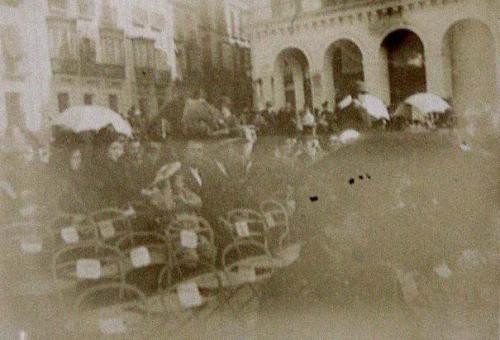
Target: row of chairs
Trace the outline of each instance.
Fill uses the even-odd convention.
[[[65,292],[74,293],[84,288],[76,299],[75,308],[75,313],[81,314],[83,310],[113,310],[117,308],[121,311],[113,318],[99,321],[100,332],[121,332],[126,327],[120,315],[129,314],[131,305],[143,317],[147,318],[156,313],[160,315],[185,314],[186,309],[192,312],[186,321],[197,315],[204,306],[216,301],[214,311],[225,305],[234,308],[231,303],[242,289],[249,288],[250,297],[243,305],[259,296],[258,285],[271,277],[276,269],[285,267],[294,262],[300,251],[300,245],[289,246],[290,236],[288,215],[285,208],[277,201],[265,201],[260,208],[260,212],[249,209],[235,209],[219,219],[221,224],[232,237],[232,242],[221,251],[219,269],[216,265],[217,253],[213,228],[204,218],[194,215],[178,215],[165,227],[158,230],[144,231],[134,225],[134,220],[142,211],[110,209],[102,210],[88,216],[63,214],[56,217],[44,232],[34,228],[24,230],[44,235],[56,251],[52,257],[51,270],[54,287],[62,301],[75,301],[71,298],[64,299]]]

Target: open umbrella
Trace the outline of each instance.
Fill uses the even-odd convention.
[[[51,124],[55,126],[59,126],[70,130],[77,133],[88,131],[97,131],[109,125],[113,126],[114,130],[118,133],[131,137],[132,135],[132,129],[129,123],[117,113],[107,108],[100,106],[73,106],[66,110],[53,120]]]
[[[378,120],[384,119],[385,120],[390,120],[389,113],[386,106],[382,100],[375,96],[370,94],[362,94],[359,98],[362,105],[370,116]]]
[[[426,115],[430,113],[443,113],[447,110],[450,109],[450,105],[442,98],[434,94],[430,93],[418,93],[408,97],[405,101],[405,103],[410,105],[417,109],[421,114]]]

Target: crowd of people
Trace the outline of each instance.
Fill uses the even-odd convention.
[[[321,108],[314,108],[310,103],[306,103],[303,108],[296,108],[293,104],[288,102],[282,108],[274,108],[271,102],[267,102],[263,108],[255,109],[244,107],[236,110],[228,97],[221,97],[216,106],[208,102],[205,90],[199,89],[190,93],[180,85],[174,87],[173,98],[160,107],[158,116],[148,121],[136,107],[132,107],[127,116],[138,138],[146,138],[156,140],[164,139],[168,136],[176,136],[184,138],[232,135],[241,126],[253,125],[260,135],[283,135],[290,136],[298,134],[310,135],[335,133],[348,129],[362,130],[373,129],[390,129],[399,130],[414,126],[430,128],[439,127],[450,127],[454,125],[454,114],[451,110],[437,114],[429,114],[426,120],[414,119],[410,116],[392,114],[392,117],[375,117],[363,106],[361,96],[369,94],[364,83],[358,80],[344,93],[340,93],[333,102],[324,101]]]

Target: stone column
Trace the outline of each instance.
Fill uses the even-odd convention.
[[[323,101],[322,75],[320,70],[314,70],[312,71],[311,72],[311,85],[312,97],[313,107],[316,108],[321,109],[321,105]],[[328,101],[331,102],[331,100]]]
[[[424,59],[425,59],[426,77],[427,88],[427,92],[433,93],[440,96],[446,96],[446,92],[444,86],[444,79],[445,73],[443,68],[444,66],[442,51],[442,42],[437,39],[432,39],[427,42]]]

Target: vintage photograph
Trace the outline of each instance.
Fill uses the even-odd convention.
[[[500,340],[500,0],[0,0],[0,339],[240,339]]]

